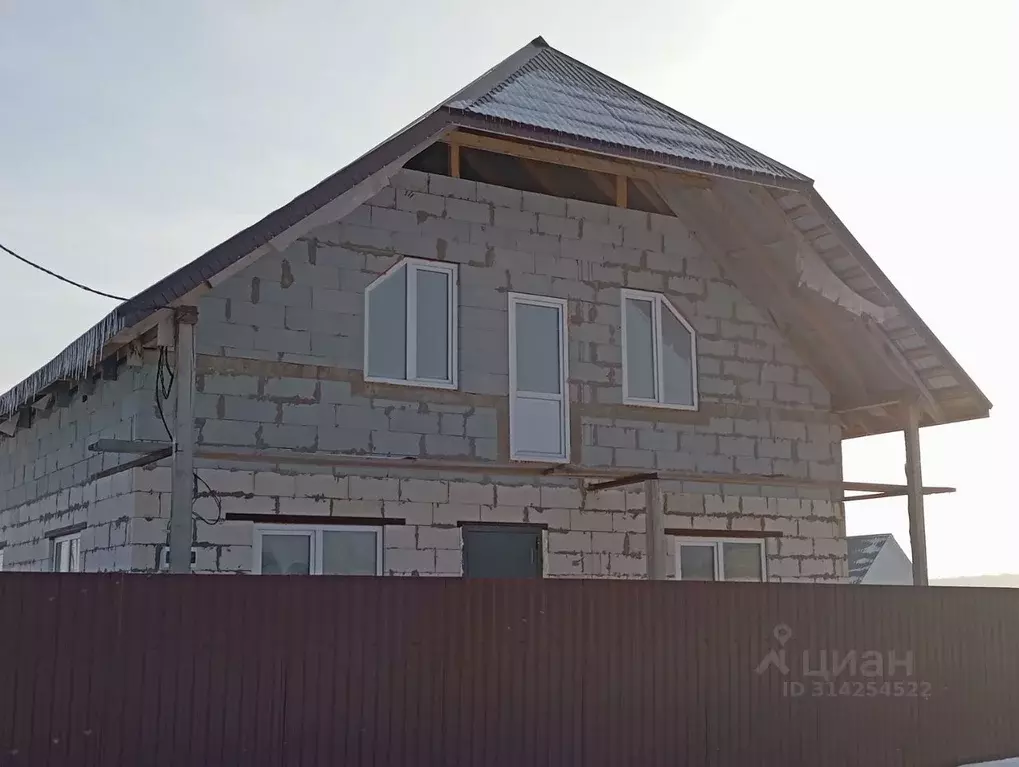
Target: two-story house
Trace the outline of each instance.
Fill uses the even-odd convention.
[[[669,578],[835,581],[848,578],[843,502],[847,491],[904,496],[904,487],[843,482],[841,439],[902,429],[907,410],[918,426],[987,416],[990,404],[802,175],[564,55],[538,39],[360,159],[122,305],[50,363],[0,398],[0,552],[5,570],[159,570],[173,541],[191,545],[192,568],[198,572],[645,577],[651,550]],[[916,474],[911,499],[923,498]]]

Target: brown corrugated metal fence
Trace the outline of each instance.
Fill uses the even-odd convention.
[[[385,765],[491,766],[636,765],[944,765],[1019,754],[1019,591],[835,586],[572,581],[492,582],[441,579],[5,574],[0,577],[0,766]],[[810,672],[846,665],[830,683]],[[889,652],[901,662],[875,675],[878,654],[887,662]],[[778,664],[756,672],[772,651]]]

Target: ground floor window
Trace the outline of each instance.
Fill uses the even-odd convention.
[[[80,542],[81,537],[80,532],[59,536],[52,538],[52,547],[51,568],[52,572],[81,572],[81,565]]]
[[[542,532],[541,528],[500,526],[468,526],[463,527],[464,575],[471,578],[541,578],[543,573],[542,544]]]
[[[675,541],[676,551],[676,577],[681,580],[708,581],[733,581],[760,582],[765,580],[766,573],[765,558],[765,543],[763,539],[730,538],[677,537]]]
[[[253,572],[263,574],[366,575],[382,575],[382,528],[365,526],[327,526],[257,525],[255,529]]]

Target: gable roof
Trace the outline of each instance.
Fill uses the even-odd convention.
[[[117,307],[45,366],[0,397],[0,425],[57,381],[82,379],[114,347],[132,339],[144,323],[151,323],[154,313],[173,305],[269,248],[279,246],[295,228],[340,219],[374,194],[414,153],[456,128],[483,131],[544,144],[635,161],[658,168],[681,170],[732,181],[749,181],[774,195],[777,209],[788,211],[790,224],[807,232],[812,244],[833,238],[840,246],[819,251],[834,273],[871,281],[867,285],[894,309],[895,344],[908,347],[910,369],[923,389],[921,370],[932,380],[949,384],[943,394],[947,409],[934,412],[927,424],[987,416],[991,404],[903,299],[812,187],[811,179],[624,85],[554,49],[539,37],[386,141],[277,210]],[[884,426],[862,425],[859,434],[888,430],[889,418]],[[844,332],[861,336],[859,327]]]
[[[851,583],[857,584],[861,583],[884,548],[892,538],[891,533],[865,536],[851,536],[847,538],[848,552],[849,575]]]
[[[540,37],[516,55],[446,102],[445,107],[453,112],[587,140],[603,147],[612,146],[660,158],[684,159],[695,163],[798,181],[810,181],[805,176],[644,95],[549,46]]]

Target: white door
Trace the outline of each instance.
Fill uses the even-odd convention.
[[[569,458],[569,434],[567,372],[566,300],[519,294],[509,294],[510,414],[510,450],[512,459],[557,462],[567,462]]]

